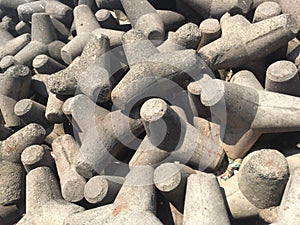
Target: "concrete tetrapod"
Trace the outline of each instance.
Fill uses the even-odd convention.
[[[84,138],[80,150],[82,154],[78,157],[77,161],[76,166],[77,171],[82,171],[83,174],[89,174],[94,172],[99,173],[112,161],[115,161],[117,156],[122,153],[126,152],[127,147],[129,147],[133,144],[135,146],[136,137],[144,131],[144,129],[140,120],[131,119],[123,114],[122,114],[120,110],[108,113],[104,118],[98,117],[95,118],[96,123],[95,123],[94,127],[84,134]]]
[[[124,178],[123,177],[115,176],[102,176],[98,175],[100,176],[95,176],[90,179],[89,180],[86,184],[84,189],[84,193],[85,199],[89,202],[93,204],[100,205],[105,205],[113,203],[121,187],[124,182]]]
[[[13,134],[6,139],[4,141],[0,142],[0,160],[2,160],[14,162],[21,162],[21,155],[24,149],[30,145],[39,144],[43,143],[46,133],[45,129],[40,125],[35,123],[31,123]]]
[[[224,189],[228,206],[233,219],[241,219],[257,217],[262,210],[279,205],[286,184],[288,180],[289,174],[288,164],[284,156],[279,151],[268,149],[263,149],[254,152],[246,156],[243,162],[239,173],[226,181],[220,182],[221,187]]]
[[[26,148],[25,148],[21,155],[21,161],[27,173],[31,170],[35,169],[35,168],[43,166],[48,167],[52,169],[52,171],[55,171],[55,163],[53,158],[51,155],[51,150],[48,146],[44,145],[32,145]]]
[[[81,33],[76,36],[63,47],[61,49],[61,54],[63,59],[66,64],[71,64],[74,59],[76,59],[76,57],[80,56],[83,50],[89,39],[91,33],[89,33],[85,32],[86,33]],[[121,39],[124,33],[123,31],[113,30],[114,29],[96,28],[92,33],[93,34],[101,34],[109,37],[110,43],[110,47],[111,49],[121,45]]]
[[[280,206],[277,219],[276,220],[272,225],[291,225],[289,224],[299,225],[300,223],[299,206],[300,203],[299,198],[299,190],[300,174],[300,170],[298,167],[291,175],[284,192]]]
[[[75,7],[74,12],[73,10],[74,16],[74,22],[76,27],[76,31],[77,35],[70,41],[61,49],[61,54],[63,59],[66,64],[70,64],[76,57],[81,55],[82,51],[88,40],[91,33],[96,34],[101,34],[109,37],[110,45],[111,48],[121,45],[121,38],[124,33],[125,32],[121,31],[110,29],[101,28],[99,23],[98,23],[97,19],[90,8],[87,5],[83,4]]]
[[[46,129],[51,126],[51,123],[46,119],[45,114],[46,107],[43,105],[30,99],[23,99],[19,101],[15,104],[14,110],[15,114],[19,117],[20,117],[22,121],[26,124],[33,123],[37,123],[41,125]]]
[[[55,160],[60,181],[62,195],[65,200],[72,202],[77,202],[83,199],[84,195],[84,187],[87,181],[83,177],[78,174],[75,168],[75,164],[78,154],[80,154],[80,147],[70,135],[63,135],[58,137],[54,140],[52,144],[54,160]]]
[[[57,19],[61,22],[67,26],[71,25],[70,24],[73,20],[74,19],[73,16],[72,8],[65,4],[61,2],[57,1],[45,1],[45,13],[46,13],[52,17],[56,18]]]
[[[186,195],[185,197],[184,210],[183,225],[193,225],[197,224],[208,225],[214,224],[215,225],[230,225],[230,224],[226,210],[225,204],[222,193],[216,178],[213,174],[208,174],[202,172],[195,174],[191,174],[187,179]],[[213,204],[209,204],[213,202]]]
[[[82,54],[80,58],[77,62],[74,62],[65,69],[53,74],[48,78],[48,82],[49,90],[55,94],[66,95],[73,95],[80,86],[82,86],[80,90],[92,98],[97,100],[97,102],[105,102],[110,99],[110,95],[111,87],[110,78],[108,72],[104,66],[106,66],[105,59],[105,54],[109,49],[109,41],[108,37],[100,34],[98,35],[94,34],[90,36],[89,42],[86,45]],[[98,82],[94,82],[95,79]],[[100,66],[98,64],[101,62]]]
[[[299,133],[299,108],[297,59],[299,43],[299,27],[295,26],[295,15],[282,14],[268,6],[264,12],[263,4],[257,5],[256,15],[254,5],[267,0],[109,0],[40,0],[0,0],[0,167],[0,225],[9,223],[10,216],[24,213],[23,175],[27,172],[27,215],[18,223],[29,225],[103,224],[107,225],[132,224],[156,224],[177,225],[183,222],[188,224],[229,222],[225,211],[233,224],[251,223],[253,219],[262,219],[271,224],[277,215],[278,204],[288,174],[284,157],[262,150],[260,155],[245,160],[238,175],[236,168],[249,150],[268,148],[280,149],[286,157],[290,157],[298,147],[281,132]],[[214,176],[199,171],[221,174],[228,165],[226,172],[219,179],[227,179],[227,172],[237,174],[226,182],[227,201],[224,205]],[[227,40],[216,47],[226,59],[223,65],[217,64],[219,55],[210,61],[201,55],[201,51],[222,39]],[[210,181],[193,181],[194,173],[209,177]],[[273,146],[275,139],[284,144],[289,141],[294,148]],[[266,90],[262,89],[255,76],[263,83],[269,65]],[[280,217],[282,221],[299,217],[297,213]],[[95,20],[95,11],[105,12],[100,22]],[[290,172],[295,171],[299,160],[294,157]],[[163,35],[170,30],[162,45],[156,46],[161,41],[160,30]],[[291,60],[295,65],[280,64],[277,60]],[[295,11],[298,7],[293,0],[286,4]],[[290,199],[281,205],[293,208]],[[167,178],[170,172],[172,178],[160,182],[160,178]],[[280,134],[265,135],[258,140],[262,134],[276,132]],[[229,81],[212,80],[214,76]],[[147,33],[153,31],[157,41]],[[186,189],[191,176],[190,189]],[[240,69],[250,69],[254,74]],[[271,70],[274,62],[279,64]],[[124,177],[129,173],[123,186]],[[178,25],[185,20],[186,24]]]
[[[0,107],[4,121],[5,125],[12,128],[14,127],[18,127],[22,126],[22,122],[14,113],[14,109],[16,102],[21,99],[29,97],[30,93],[31,81],[31,71],[28,66],[18,65],[17,66],[13,66],[9,68],[1,75],[0,88]]]
[[[62,123],[66,121],[66,117],[63,112],[62,109],[62,107],[66,98],[67,97],[59,95],[49,92],[49,96],[47,102],[45,113],[45,116],[48,121],[52,123],[57,124]]]
[[[146,37],[150,40],[154,42],[154,44],[159,44],[164,40],[165,34],[164,24],[161,18],[154,8],[147,0],[135,1],[121,0],[122,5],[133,27],[138,30],[141,30]]]
[[[34,90],[35,93],[41,96],[46,99],[47,99],[47,102],[45,112],[45,116],[47,120],[51,123],[56,124],[62,123],[66,121],[66,117],[64,113],[63,112],[62,107],[66,98],[65,96],[54,94],[50,92],[48,87],[47,86],[47,82],[49,75],[45,74],[35,74],[32,78],[32,86]]]
[[[55,40],[57,40],[57,36],[56,32],[49,15],[45,13],[34,13],[32,17],[31,37],[33,39],[31,40],[37,41],[41,43],[48,44]]]
[[[182,164],[176,163],[164,163],[156,168],[154,172],[154,176],[153,180],[155,185],[158,190],[160,190],[164,197],[176,207],[179,211],[183,213],[184,207],[186,188],[187,179],[190,174],[196,173],[194,170]]]
[[[172,57],[171,52],[165,53],[159,53],[155,46],[139,31],[136,30],[132,31],[128,31],[123,37],[123,46],[130,69],[130,70],[121,80],[113,90],[112,94],[113,104],[114,102],[113,108],[120,108],[127,115],[134,118],[140,118],[139,112],[141,104],[151,96],[160,96],[171,101],[175,93],[181,96],[174,101],[178,101],[180,107],[182,102],[181,97],[184,97],[183,89],[189,79],[200,79],[201,75],[194,73],[186,74],[174,65],[166,67],[164,67],[164,63],[159,58],[157,64],[159,68],[155,69],[149,67],[155,67],[154,63],[149,62],[150,57],[154,62],[156,56],[166,54],[164,61],[167,61],[167,56]],[[127,104],[120,102],[121,98],[126,98]],[[178,57],[177,66],[180,67],[181,63]],[[134,85],[133,87],[129,84],[131,78]],[[128,97],[125,92],[125,89],[130,92]],[[146,71],[139,71],[139,67]],[[162,73],[163,73],[169,77],[163,77]],[[188,62],[193,60],[186,59]],[[181,52],[183,58],[184,52]],[[165,63],[169,65],[170,61]],[[114,96],[119,94],[121,96]],[[200,68],[204,70],[206,68]],[[183,78],[187,76],[185,80]]]
[[[109,112],[108,110],[102,107],[98,106],[89,98],[86,95],[80,94],[73,97],[67,99],[64,103],[62,109],[64,113],[68,118],[71,123],[72,123],[73,127],[74,134],[79,138],[80,142],[82,142],[85,135],[88,131],[90,129],[94,127],[96,122],[96,118],[101,118],[103,119]]]
[[[96,18],[90,8],[86,5],[79,5],[75,7],[73,12],[74,14],[74,21],[76,29],[76,33],[78,34],[87,32],[88,33],[89,33],[100,27],[100,26]]]
[[[152,144],[147,136],[146,135],[134,154],[129,163],[129,167],[148,165],[152,165],[150,166],[156,167],[165,159],[170,155],[169,152],[160,149]]]
[[[16,225],[36,225],[40,224],[47,225],[63,225],[66,218],[73,214],[84,210],[84,208],[74,204],[68,202],[62,199],[59,188],[58,183],[53,173],[50,168],[46,167],[39,167],[27,173],[26,180],[26,214]]]
[[[211,78],[212,77],[207,74],[204,74],[202,79],[198,81],[194,81],[189,83],[187,87],[188,96],[188,100],[190,108],[191,108],[192,116],[204,118],[209,118],[211,113],[210,114],[210,109],[202,104],[200,100],[201,93],[202,91],[202,87],[201,83],[206,80]]]
[[[28,33],[26,33],[8,41],[2,46],[0,48],[0,60],[4,57],[8,55],[12,55],[13,56],[29,43],[31,39],[31,35]]]
[[[253,18],[253,22],[258,22],[272,17],[277,16],[281,14],[281,8],[280,4],[270,1],[268,1],[261,4],[256,8]]]
[[[267,91],[271,91],[279,93],[291,95],[295,96],[300,97],[300,80],[298,70],[295,64],[289,61],[283,60],[275,62],[269,66],[266,72],[266,77],[265,88]]]
[[[186,23],[175,31],[176,32],[169,32],[168,35],[168,39],[157,48],[161,52],[167,52],[179,50],[190,49],[196,49],[200,41],[201,37],[201,33],[196,24],[190,23]]]
[[[79,136],[82,144],[80,150],[81,154],[78,156],[76,164],[76,170],[85,177],[90,178],[94,174],[100,173],[111,160],[115,160],[114,157],[116,154],[120,153],[126,149],[126,146],[131,146],[131,142],[136,141],[136,137],[144,131],[141,120],[136,119],[132,119],[121,113],[120,110],[110,112],[92,102],[87,96],[81,95],[77,95],[72,100],[66,101],[64,111],[68,110],[72,116],[72,123],[80,132]],[[68,103],[70,107],[66,107]]]
[[[261,91],[240,85],[226,82],[219,80],[208,80],[203,86],[203,90],[201,94],[201,100],[202,104],[210,108],[213,115],[218,124],[226,122],[226,127],[241,129],[244,129],[248,132],[270,133],[279,132],[290,132],[299,130],[299,115],[300,109],[297,108],[299,98],[287,95],[270,92]],[[243,157],[250,148],[243,149],[242,147],[239,151],[224,149],[229,157],[234,159]],[[226,106],[226,115],[218,113],[217,108],[224,107],[224,103]],[[226,131],[225,127],[221,128]]]
[[[163,99],[153,98],[144,103],[141,109],[141,117],[149,140],[153,145],[162,150],[169,152],[171,158],[185,164],[186,163],[192,167],[201,170],[208,170],[212,171],[218,168],[222,161],[224,156],[224,152],[221,146],[213,140],[208,138],[202,133],[201,133],[194,127],[182,119]]]
[[[65,225],[94,225],[105,224],[114,225],[118,224],[131,225],[140,225],[138,224],[152,225],[156,224],[163,225],[154,214],[155,210],[155,189],[153,183],[153,168],[150,166],[139,166],[131,169],[125,179],[125,181],[118,194],[113,204],[107,205],[72,215],[65,221]]]
[[[219,22],[217,19],[209,18],[204,20],[200,23],[200,24],[199,28],[201,32],[201,40],[198,47],[198,50],[202,47],[221,37],[221,27]]]
[[[62,58],[66,64],[71,64],[74,58],[75,58],[80,55],[91,32],[98,28],[100,28],[100,25],[97,20],[91,9],[86,5],[79,5],[74,8],[73,12],[74,18],[74,22],[76,30],[77,36],[65,45],[61,50],[61,54]]]
[[[31,66],[32,64],[33,59],[38,55],[42,54],[46,54],[48,50],[48,48],[46,44],[36,41],[33,40],[30,42],[16,54],[13,57],[13,62],[15,65],[18,64],[24,65]],[[0,61],[2,62],[7,56]]]
[[[29,97],[30,88],[31,82],[31,72],[28,66],[18,65],[17,66],[13,66],[8,69],[2,74],[0,93],[14,99],[18,101],[19,100],[23,98]]]
[[[291,14],[293,18],[297,21],[299,28],[300,26],[300,16],[298,12],[299,12],[300,8],[300,1],[298,0],[292,0],[288,1],[282,0],[276,0],[280,3],[283,13]]]
[[[146,36],[140,31],[135,29],[131,29],[131,30],[125,33],[122,37],[122,43],[124,51],[128,64],[131,69],[133,69],[135,64],[137,64],[141,62],[147,61],[149,57],[159,52],[158,50],[150,40],[148,40]]]
[[[57,35],[54,27],[50,18],[50,16],[45,13],[35,13],[32,17],[31,38],[31,42],[28,44],[17,53],[14,57],[14,59],[17,64],[21,64],[31,66],[32,64],[33,59],[38,55],[47,53],[48,49],[47,45],[53,41],[57,40]]]
[[[14,58],[14,56],[10,55],[6,55],[8,56],[4,56],[1,60],[0,63],[0,67],[5,70],[6,69],[10,67],[11,66],[18,64]]]
[[[233,68],[238,67],[246,63],[249,59],[259,59],[267,56],[281,47],[293,38],[294,38],[299,30],[295,21],[290,15],[284,14],[274,17],[252,24],[244,17],[240,15],[232,16],[225,15],[221,18],[222,37],[201,48],[198,53],[201,57],[209,66],[212,70]]]
[[[129,112],[134,109],[139,107],[149,96],[153,96],[165,98],[171,98],[169,95],[172,89],[176,91],[181,90],[186,87],[188,82],[192,80],[198,80],[202,79],[204,73],[213,76],[211,71],[201,59],[201,58],[196,55],[194,50],[180,50],[178,51],[154,54],[146,60],[143,60],[130,69],[129,71],[112,91],[111,97],[115,107],[120,109],[125,112]]]
[[[239,128],[227,126],[225,128],[218,124],[202,118],[200,113],[200,118],[196,115],[193,120],[193,125],[198,129],[209,137],[213,138],[216,142],[220,142],[220,144],[224,149],[229,157],[243,157],[240,155],[234,155],[234,153],[242,153],[244,154],[251,148],[261,135],[261,133],[252,129],[246,128]],[[235,74],[230,81],[230,82],[258,90],[263,90],[263,88],[254,75],[254,74],[246,70],[242,70]],[[199,89],[199,95],[201,95],[201,84],[198,82],[194,82],[195,84],[191,83],[190,85],[192,85]],[[201,113],[204,109],[208,111],[211,110],[202,104],[197,111],[197,112]]]
[[[147,136],[145,136],[143,140],[138,147],[130,161],[129,164],[130,167],[148,165],[150,165],[155,168],[161,164],[165,162],[172,162],[174,159],[168,156],[172,156],[172,151],[171,154],[167,151],[160,149],[152,144]],[[187,119],[183,110],[180,108],[176,106],[173,105],[169,107],[171,108],[187,123]]]
[[[25,184],[24,179],[25,178],[24,173],[22,166],[16,163],[5,161],[0,161],[0,194],[0,205],[6,206],[21,203],[24,197],[24,188]]]
[[[263,149],[249,154],[244,160],[237,176],[238,178],[238,184],[239,188],[242,193],[252,204],[261,209],[267,208],[279,205],[281,200],[282,195],[286,184],[288,180],[289,174],[288,164],[284,156],[279,152],[275,150]],[[257,190],[254,192],[253,190]]]
[[[59,71],[60,70],[67,68],[52,58],[44,54],[43,54],[35,57],[32,63],[32,66],[41,74],[51,74]]]

